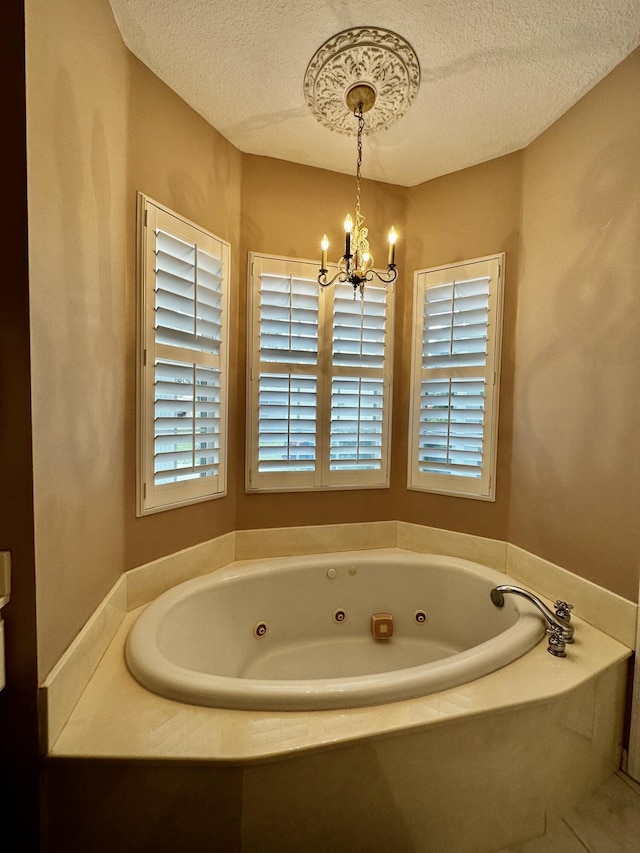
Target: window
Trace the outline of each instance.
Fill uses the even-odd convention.
[[[502,312],[502,282],[504,254],[440,268],[419,271],[415,274],[413,351],[412,356],[408,488],[495,501],[495,481]]]
[[[229,245],[139,193],[138,197],[139,299],[138,473],[137,484],[139,515],[224,495],[226,491],[226,438]]]
[[[317,282],[318,263],[250,255],[248,428],[247,435],[247,490],[296,490],[332,488],[388,487],[393,315],[393,286],[366,284],[363,300],[353,298],[353,288],[345,283],[321,290]]]

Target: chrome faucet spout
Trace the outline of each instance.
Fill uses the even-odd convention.
[[[554,614],[537,596],[522,588],[508,584],[504,584],[498,586],[491,590],[491,601],[498,607],[504,606],[504,594],[513,594],[518,595],[524,598],[534,605],[542,614],[552,629],[558,629],[565,643],[573,643],[574,626],[568,621]]]

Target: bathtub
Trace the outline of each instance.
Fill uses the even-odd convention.
[[[514,597],[498,610],[489,599],[491,588],[511,580],[505,575],[470,561],[456,558],[410,553],[351,552],[344,554],[268,559],[256,565],[233,566],[176,586],[152,602],[137,619],[126,638],[126,660],[131,674],[147,689],[162,696],[187,703],[221,708],[272,711],[326,710],[375,705],[423,696],[470,682],[512,662],[533,648],[545,633],[544,621],[530,604]],[[373,639],[371,623],[375,615],[379,624],[386,639]]]

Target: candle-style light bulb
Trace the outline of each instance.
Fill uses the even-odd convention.
[[[322,253],[321,258],[321,269],[326,270],[327,268],[327,252],[329,247],[329,243],[326,233],[321,240],[321,249]]]
[[[394,227],[392,226],[389,232],[388,239],[389,245],[388,262],[389,267],[395,264],[395,246],[397,238],[397,234]]]
[[[345,236],[345,257],[350,257],[351,253],[351,234],[353,227],[353,221],[351,215],[347,214],[344,222]]]

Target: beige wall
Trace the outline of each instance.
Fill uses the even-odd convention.
[[[504,301],[504,317],[496,501],[492,502],[451,497],[406,490],[407,445],[413,281],[406,281],[403,314],[397,332],[399,345],[395,379],[394,490],[398,519],[500,539],[506,539],[509,501],[514,347],[513,329],[517,301],[520,242],[520,217],[522,162],[521,153],[515,153],[426,183],[410,190],[407,212],[407,221],[410,232],[407,239],[406,270],[409,278],[413,271],[503,252],[507,253]]]
[[[237,295],[241,155],[125,50],[107,0],[27,0],[27,75],[29,216],[35,519],[39,668],[43,678],[123,570],[233,529],[235,500],[233,471],[229,497],[141,519],[135,519],[135,224],[136,190],[141,190],[233,243],[233,292]],[[236,359],[237,311],[233,301],[231,364]]]
[[[638,446],[640,414],[640,51],[635,52],[524,152],[522,247],[518,302],[513,451],[509,540],[631,599],[637,598],[640,551],[640,454]]]

